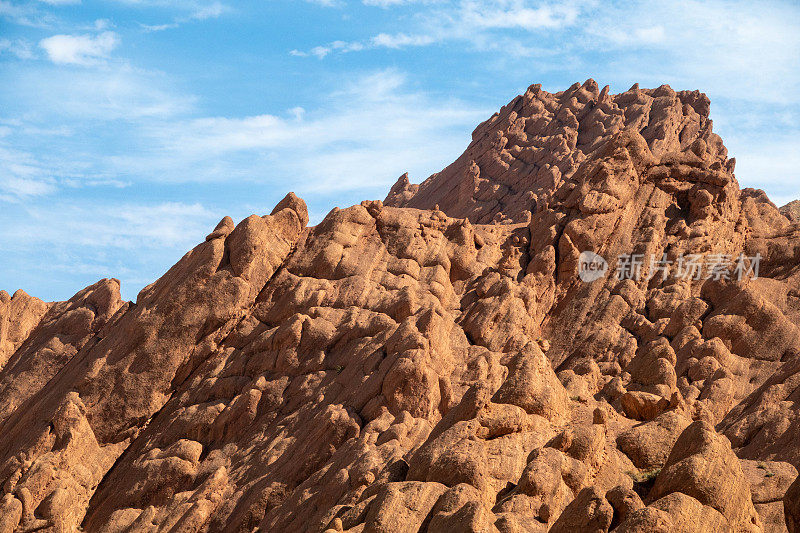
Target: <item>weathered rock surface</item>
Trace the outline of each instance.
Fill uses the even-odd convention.
[[[784,506],[786,525],[789,533],[797,533],[800,529],[800,477],[798,477],[792,485],[788,489],[784,497]]]
[[[121,302],[117,280],[101,280],[66,302],[46,303],[20,292],[0,296],[0,533],[38,531],[150,532],[154,531],[497,532],[800,531],[800,410],[800,218],[793,203],[779,210],[762,191],[739,188],[726,148],[711,128],[708,99],[700,92],[632,88],[615,96],[591,80],[551,95],[535,85],[477,128],[469,148],[455,163],[416,186],[403,176],[385,199],[333,211],[311,228],[304,202],[291,193],[269,215],[221,221],[211,234],[131,303]],[[620,280],[621,255],[672,261],[760,255],[759,274],[681,276],[645,259],[639,275]],[[609,271],[590,283],[578,277],[582,251],[593,251],[609,261]]]

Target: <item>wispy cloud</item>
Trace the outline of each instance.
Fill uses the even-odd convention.
[[[40,128],[28,125],[2,125],[0,129],[0,202],[13,203],[28,202],[37,198],[53,195],[65,189],[72,189],[92,187],[125,187],[131,184],[93,168],[92,162],[86,160],[86,154],[71,154],[66,158],[61,149],[57,148],[44,153],[38,153],[34,150],[18,147],[22,139],[36,138],[40,144],[57,147],[59,143],[59,138],[71,137],[73,133],[68,127]]]
[[[784,104],[795,100],[796,88],[800,82],[800,9],[794,4],[779,2],[707,1],[681,0],[676,2],[651,3],[647,2],[609,6],[586,19],[586,28],[574,46],[613,53],[620,60],[612,64],[617,72],[648,79],[663,78],[667,72],[693,86],[699,85],[714,96],[738,99],[767,100]],[[641,50],[649,50],[651,54],[642,54]]]
[[[91,65],[87,68],[66,68],[45,64],[38,64],[12,71],[15,78],[14,87],[0,88],[0,98],[5,97],[26,109],[27,123],[35,125],[40,121],[45,124],[74,123],[85,126],[92,121],[102,121],[109,122],[117,120],[136,121],[151,117],[167,119],[194,109],[196,98],[175,88],[171,79],[163,73],[136,68],[124,62],[110,61]]]
[[[82,287],[104,277],[120,278],[123,298],[134,299],[139,290],[159,277],[167,265],[174,263],[188,250],[201,241],[222,216],[199,203],[171,202],[118,202],[83,200],[79,201],[59,200],[51,202],[16,206],[15,216],[4,221],[4,228],[0,235],[0,247],[4,252],[4,275],[0,281],[5,289],[13,292],[22,282],[29,292],[41,297],[65,299]],[[44,294],[36,288],[49,281],[50,291]],[[47,250],[45,261],[41,254],[43,249]],[[24,264],[24,272],[18,268]]]
[[[416,46],[425,46],[437,42],[434,37],[427,35],[411,35],[403,33],[391,34],[381,33],[364,42],[354,41],[355,42],[335,41],[327,45],[314,47],[308,51],[293,50],[289,53],[295,56],[302,57],[313,56],[321,59],[334,52],[347,53],[379,48],[397,49]]]
[[[112,155],[117,143],[131,151],[136,124],[144,124],[154,120],[168,120],[192,108],[193,97],[177,93],[170,87],[164,75],[134,68],[123,62],[100,62],[79,60],[82,68],[65,68],[45,62],[36,62],[7,66],[5,70],[15,84],[0,87],[0,100],[7,102],[3,112],[20,114],[0,119],[0,202],[19,203],[73,189],[92,187],[118,188],[130,185],[131,179],[113,175],[103,164],[104,159]]]
[[[214,2],[210,4],[198,6],[191,14],[190,18],[198,20],[204,20],[218,17],[230,10],[231,8],[219,2]]]
[[[40,2],[54,6],[71,5],[81,4],[81,0],[39,0]]]
[[[363,0],[364,5],[369,5],[382,7],[386,8],[387,7],[409,3],[409,0]]]
[[[766,189],[776,204],[781,205],[793,199],[800,199],[800,133],[800,109],[794,102],[783,105],[766,101],[754,102],[742,99],[732,101],[721,97],[717,102],[712,101],[712,116],[714,120],[714,130],[722,136],[730,156],[736,157],[737,162],[735,171],[741,186]]]
[[[466,0],[461,3],[456,13],[457,24],[470,28],[493,29],[521,29],[530,31],[542,29],[558,29],[575,23],[580,12],[580,3],[545,3],[532,7],[530,3],[522,0]]]
[[[319,5],[325,7],[340,7],[344,5],[343,0],[304,0],[307,2],[313,4]]]
[[[56,190],[54,180],[50,177],[48,172],[33,154],[12,148],[4,140],[0,145],[0,201],[15,202],[34,196],[49,194]],[[9,134],[6,130],[4,137]]]
[[[322,99],[324,106],[314,110],[292,109],[284,116],[266,114],[238,118],[212,117],[148,125],[143,127],[148,153],[111,158],[113,172],[123,175],[157,176],[162,180],[200,180],[283,179],[290,175],[301,190],[318,192],[357,189],[383,189],[407,169],[421,177],[439,169],[459,154],[468,141],[468,134],[476,123],[488,117],[491,111],[455,100],[438,100],[411,89],[405,76],[396,70],[384,70],[354,79],[343,89]]]
[[[33,86],[40,75],[33,76],[28,87],[23,76],[19,89],[31,102],[38,101],[38,112],[50,129],[37,125],[35,114],[24,121],[6,124],[5,140],[0,136],[0,169],[7,178],[0,183],[0,200],[17,201],[25,196],[51,194],[68,187],[116,187],[151,181],[161,183],[282,182],[291,178],[298,192],[329,193],[352,190],[375,191],[379,196],[405,170],[420,179],[440,169],[461,152],[468,141],[471,128],[491,114],[491,110],[454,99],[434,98],[414,88],[402,72],[394,70],[383,70],[351,78],[341,90],[318,97],[319,106],[309,109],[294,107],[281,114],[185,118],[187,98],[168,88],[153,74],[111,64],[102,67],[53,72],[53,88]],[[97,122],[99,128],[124,137],[124,150],[116,150],[106,143],[102,151],[62,152],[55,142],[49,156],[10,148],[23,142],[41,147],[40,135],[76,135],[73,145],[89,133],[80,124],[89,119]],[[56,127],[55,116],[63,120],[61,127]]]
[[[594,0],[535,2],[527,0],[458,0],[450,2],[416,2],[415,12],[392,20],[382,31],[358,40],[337,40],[303,50],[291,50],[291,55],[324,58],[336,53],[360,52],[384,48],[396,49],[464,42],[477,52],[497,52],[497,61],[510,61],[518,57],[540,57],[536,67],[541,71],[582,69],[599,78],[622,79],[661,84],[667,76],[677,83],[698,86],[718,97],[765,99],[781,103],[793,102],[800,77],[800,10],[796,4],[775,0],[759,3],[736,0],[678,0],[674,2],[616,2],[600,3]],[[400,0],[362,0],[366,4],[391,9],[412,2]],[[587,53],[604,53],[604,61],[586,62]]]
[[[22,4],[13,2],[6,0],[0,0],[0,17],[22,26],[39,27],[46,27],[53,23],[55,19],[51,14],[41,11],[31,4]]]
[[[211,2],[200,0],[116,0],[122,3],[143,7],[156,8],[162,11],[178,12],[178,15],[173,15],[170,21],[154,24],[138,23],[145,32],[157,32],[177,28],[186,23],[194,21],[203,21],[218,18],[227,13],[234,11],[232,7],[217,0]]]
[[[403,33],[391,34],[381,33],[373,37],[370,42],[373,46],[391,48],[396,49],[408,46],[423,46],[434,43],[435,39],[431,36],[425,35],[410,35]]]
[[[176,28],[180,26],[180,24],[176,22],[172,22],[174,23],[169,23],[152,25],[144,24],[140,23],[141,28],[147,32],[156,32],[163,31]]]
[[[31,59],[35,57],[33,50],[33,47],[29,41],[22,39],[17,39],[13,41],[8,39],[0,39],[0,54],[5,53],[9,53],[20,59]]]
[[[290,51],[290,55],[301,57],[313,56],[322,59],[334,51],[343,53],[359,51],[367,49],[370,46],[360,42],[335,41],[327,45],[312,47],[308,52],[295,49]]]
[[[179,246],[190,246],[205,235],[217,220],[218,214],[214,213],[199,203],[165,202],[151,204],[145,203],[125,202],[112,204],[85,202],[59,202],[46,208],[39,206],[27,208],[33,227],[8,227],[10,234],[19,229],[18,241],[26,245],[34,243],[65,244],[77,247],[110,248],[132,250],[144,245],[148,247]],[[58,211],[58,224],[52,224],[52,210]]]
[[[382,32],[362,41],[336,41],[312,48],[307,51],[291,50],[291,54],[297,56],[314,56],[321,59],[334,52],[344,53],[382,48],[397,49],[407,47],[424,46],[451,41],[466,41],[484,47],[489,34],[502,30],[521,30],[529,32],[560,29],[575,24],[585,2],[563,3],[540,3],[534,7],[524,0],[461,0],[455,3],[430,1],[416,2],[412,0],[364,0],[364,4],[386,8],[413,3],[428,4],[414,18],[414,31]]]
[[[120,42],[118,35],[110,31],[106,31],[96,35],[85,34],[81,35],[55,35],[41,40],[39,44],[45,51],[52,62],[59,64],[93,65],[108,58],[111,52]]]
[[[448,0],[362,0],[362,4],[369,6],[376,6],[384,8],[413,4],[440,4],[447,3]]]

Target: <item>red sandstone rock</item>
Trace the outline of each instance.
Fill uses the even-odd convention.
[[[761,190],[740,190],[722,140],[711,131],[708,99],[699,92],[633,88],[615,96],[590,80],[553,95],[533,86],[476,129],[470,146],[456,162],[416,186],[404,175],[381,200],[335,210],[311,228],[304,202],[291,193],[267,216],[222,220],[206,238],[132,303],[121,302],[116,280],[102,280],[66,302],[44,303],[21,292],[0,297],[0,533],[23,531],[267,531],[477,531],[488,532],[569,531],[800,531],[796,469],[800,464],[800,268],[800,218],[793,203],[779,210]],[[759,279],[685,279],[655,272],[647,262],[639,279],[617,279],[618,256],[635,253],[676,262],[680,256],[761,255]],[[604,277],[588,283],[578,276],[582,251],[597,252],[612,266]]]
[[[800,477],[798,477],[785,494],[783,502],[785,511],[786,525],[789,533],[797,533],[800,529]]]

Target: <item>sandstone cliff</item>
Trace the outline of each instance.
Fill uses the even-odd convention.
[[[197,532],[203,531],[500,532],[800,531],[800,408],[800,219],[795,205],[778,210],[761,190],[740,189],[722,140],[712,132],[708,98],[700,92],[632,88],[614,96],[591,80],[554,95],[533,86],[476,129],[470,146],[455,163],[416,186],[402,176],[385,199],[333,211],[311,228],[304,202],[291,193],[269,215],[249,217],[237,225],[226,216],[209,236],[131,303],[121,302],[117,280],[102,280],[66,302],[44,303],[22,292],[0,296],[0,531]],[[585,250],[607,259],[609,270],[592,282],[581,278]],[[718,265],[707,274],[679,275],[685,257]],[[632,276],[620,275],[625,257],[645,257]],[[734,275],[737,259],[747,258],[745,276]]]

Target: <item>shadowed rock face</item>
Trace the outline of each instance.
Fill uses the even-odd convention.
[[[24,293],[0,296],[0,532],[45,531],[151,532],[162,531],[542,532],[547,531],[800,531],[797,469],[800,465],[800,227],[794,206],[777,209],[761,190],[740,189],[721,139],[712,132],[708,98],[699,92],[633,89],[614,96],[591,80],[554,95],[534,86],[476,129],[471,145],[455,163],[416,186],[403,176],[385,199],[334,211],[310,228],[305,203],[291,193],[267,216],[254,215],[237,224],[226,216],[208,237],[131,303],[121,302],[117,280],[102,280],[66,302],[44,303]],[[618,257],[632,254],[678,263],[681,257],[760,256],[759,277],[666,275],[645,260],[639,279],[618,279]],[[609,261],[610,270],[591,283],[579,278],[583,251],[593,251]]]

